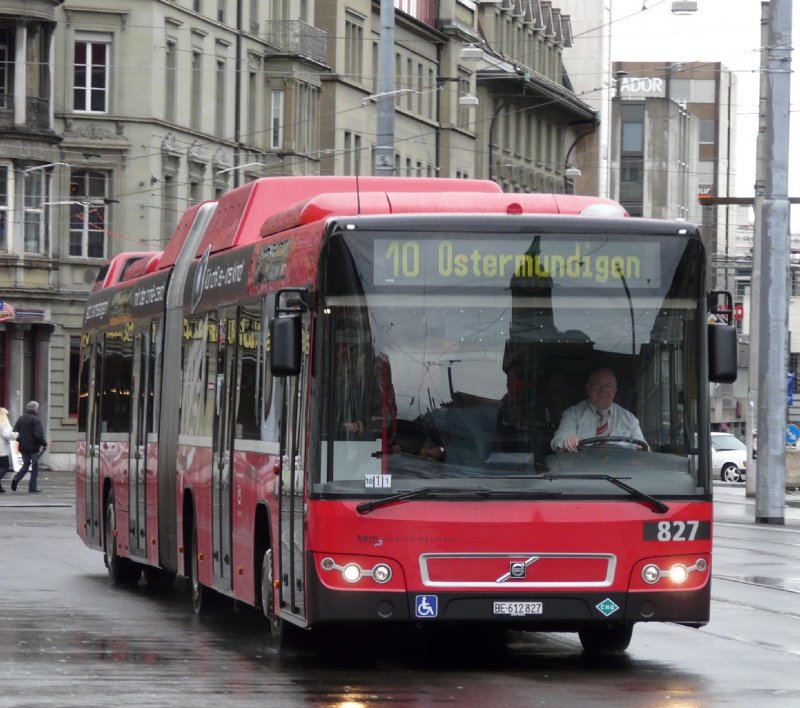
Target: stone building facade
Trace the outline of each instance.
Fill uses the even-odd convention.
[[[37,398],[51,444],[47,461],[56,468],[73,465],[77,407],[77,371],[83,304],[105,260],[122,251],[160,251],[186,208],[258,176],[374,173],[381,2],[368,0],[154,0],[132,3],[119,0],[6,0],[0,3],[0,53],[4,53],[0,108],[0,403],[17,416],[30,398]],[[565,69],[564,54],[574,50],[570,17],[553,2],[542,0],[394,0],[393,90],[395,123],[393,174],[494,179],[508,191],[558,192],[577,189],[567,172],[567,152],[579,136],[585,148],[599,122],[598,111],[575,94]],[[579,165],[586,187],[593,187],[592,167]]]

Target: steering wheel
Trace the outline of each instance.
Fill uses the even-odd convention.
[[[649,446],[646,441],[639,439],[634,439],[621,436],[603,436],[599,437],[591,437],[580,440],[577,446],[577,450],[581,451],[589,447],[598,446],[607,443],[625,443],[634,445],[643,450],[649,450]],[[613,447],[621,447],[621,445],[613,445]]]

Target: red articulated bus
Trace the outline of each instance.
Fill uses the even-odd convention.
[[[685,222],[632,219],[609,200],[564,195],[504,194],[491,182],[447,179],[301,177],[260,179],[187,211],[163,253],[124,254],[103,271],[86,307],[81,356],[76,529],[87,546],[101,550],[114,583],[185,576],[198,614],[218,594],[264,610],[271,632],[284,639],[297,629],[356,624],[491,625],[529,631],[576,631],[587,651],[624,651],[636,622],[667,621],[701,627],[709,617],[712,522],[708,382],[735,378],[735,328],[707,322],[720,294],[705,293],[706,256],[698,230]],[[616,374],[616,402],[636,416],[641,431],[583,439],[575,452],[554,451],[553,439],[565,410],[586,397],[588,376],[600,367]]]

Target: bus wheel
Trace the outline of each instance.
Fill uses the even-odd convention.
[[[274,583],[273,554],[272,549],[267,549],[264,554],[262,562],[261,583],[261,604],[263,613],[269,624],[271,635],[277,639],[281,638],[283,627],[283,622],[277,615],[275,610],[274,595]]]
[[[105,513],[104,548],[104,560],[110,580],[116,585],[135,585],[139,579],[142,571],[139,565],[127,558],[120,557],[117,551],[116,537],[115,533],[116,527],[116,521],[114,497],[112,492],[107,499]]]
[[[633,623],[622,624],[608,623],[581,630],[578,634],[585,653],[597,655],[602,654],[618,654],[624,652],[628,647],[632,637]]]
[[[267,549],[264,554],[262,562],[261,587],[261,604],[263,613],[268,622],[271,636],[277,648],[283,650],[292,648],[296,649],[305,646],[307,639],[306,633],[294,625],[281,619],[277,614],[274,601],[274,585],[273,554],[272,549]]]
[[[190,584],[192,604],[195,614],[199,616],[207,614],[211,610],[213,591],[202,584],[199,580],[199,565],[197,535],[197,528],[196,523],[193,526],[192,537],[191,557],[191,575]]]

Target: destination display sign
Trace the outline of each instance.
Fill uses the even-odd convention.
[[[578,287],[617,287],[624,282],[629,288],[658,288],[661,284],[661,244],[656,240],[588,240],[572,237],[536,237],[524,240],[458,239],[375,239],[373,249],[374,285],[411,286],[441,286],[457,284],[475,287],[510,287],[541,286],[543,281],[555,285]]]

